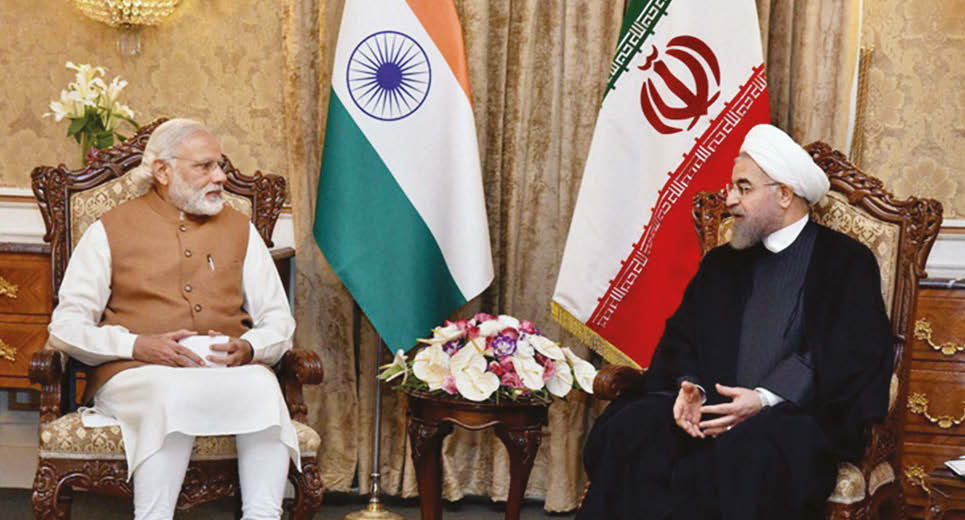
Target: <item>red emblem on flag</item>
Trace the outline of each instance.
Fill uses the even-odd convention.
[[[675,121],[691,120],[686,129],[690,130],[702,116],[707,114],[709,107],[719,98],[720,70],[716,56],[707,44],[694,36],[678,36],[669,41],[663,53],[680,61],[689,71],[692,76],[695,89],[691,90],[687,85],[672,73],[655,47],[644,65],[637,68],[643,71],[653,70],[671,92],[682,102],[684,106],[670,106],[661,97],[654,83],[657,78],[652,75],[643,84],[641,88],[640,100],[642,112],[654,129],[663,134],[671,134],[684,130],[670,124]],[[713,74],[715,92],[711,95],[707,68]]]

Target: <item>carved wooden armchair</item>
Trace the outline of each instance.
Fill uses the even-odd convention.
[[[57,350],[46,348],[35,353],[28,368],[31,381],[42,385],[39,433],[39,462],[33,488],[32,502],[36,518],[69,518],[73,491],[79,490],[132,498],[132,484],[128,480],[123,441],[118,426],[86,428],[77,412],[78,384],[83,384],[82,364]],[[102,152],[85,168],[71,172],[64,166],[35,168],[32,173],[32,186],[46,225],[45,240],[51,243],[52,284],[55,301],[71,253],[83,233],[100,215],[122,202],[139,196],[144,191],[136,189],[127,172],[138,164],[151,132],[166,119],[160,119],[142,129],[128,141]],[[315,353],[293,349],[274,367],[295,427],[301,452],[301,474],[291,465],[288,476],[295,489],[294,500],[286,500],[285,507],[293,518],[311,518],[320,506],[323,492],[316,459],[321,437],[306,424],[307,409],[302,397],[302,384],[320,384],[323,374],[321,362]],[[177,506],[181,510],[224,497],[240,495],[234,436],[197,437]],[[225,156],[227,181],[225,187],[226,203],[251,217],[254,225],[268,245],[285,196],[285,180],[277,175],[257,173],[252,177],[242,175]]]
[[[895,477],[901,443],[900,412],[905,406],[895,406],[896,402],[905,403],[907,391],[908,362],[905,344],[913,329],[918,282],[925,275],[924,266],[941,224],[942,206],[937,201],[912,197],[900,201],[884,189],[881,181],[858,170],[839,153],[820,141],[805,147],[816,162],[828,175],[831,185],[830,194],[813,208],[812,217],[815,221],[847,234],[865,244],[875,254],[881,271],[882,293],[898,342],[895,347],[895,371],[892,377],[888,414],[884,422],[871,428],[865,455],[859,465],[845,462],[839,466],[837,484],[827,503],[826,516],[833,519],[872,518],[905,518],[902,489]],[[724,193],[701,192],[694,197],[692,213],[702,253],[729,240],[732,220],[727,213]],[[642,372],[631,367],[613,365],[602,369],[594,382],[595,395],[612,401],[625,392],[633,392],[641,381]]]

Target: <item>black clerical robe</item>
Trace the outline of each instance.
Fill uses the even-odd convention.
[[[719,518],[723,519],[812,518],[819,514],[834,485],[837,465],[841,460],[858,460],[863,452],[865,426],[886,416],[895,341],[881,296],[879,267],[871,251],[848,236],[810,222],[817,230],[804,285],[804,331],[800,349],[777,367],[803,362],[813,374],[813,387],[806,402],[787,401],[766,409],[714,439],[691,439],[673,422],[672,407],[682,378],[695,381],[705,388],[708,404],[730,402],[715,391],[714,383],[736,387],[737,361],[745,306],[751,291],[754,263],[768,252],[760,245],[741,251],[725,245],[708,252],[685,292],[678,310],[669,318],[640,392],[612,403],[596,422],[585,447],[584,463],[592,485],[581,510],[581,519],[608,519]]]

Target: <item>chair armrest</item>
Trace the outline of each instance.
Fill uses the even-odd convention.
[[[599,398],[606,400],[615,400],[623,394],[631,392],[639,392],[645,380],[645,371],[622,365],[610,365],[601,369],[597,374],[593,383],[593,390],[595,395]]]
[[[67,375],[65,369],[68,358],[67,354],[60,351],[48,348],[44,348],[35,352],[30,360],[28,372],[30,381],[41,385],[41,400],[39,422],[41,426],[59,417],[63,412],[65,405],[65,395],[63,391]]]
[[[291,418],[303,423],[307,421],[307,407],[304,402],[302,390],[302,386],[306,384],[320,384],[323,379],[323,368],[320,357],[313,352],[302,350],[291,350],[286,352],[280,362],[274,367],[285,399],[288,405]]]

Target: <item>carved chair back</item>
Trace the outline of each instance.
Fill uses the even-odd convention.
[[[109,149],[98,152],[93,160],[84,169],[70,170],[63,164],[57,167],[43,166],[35,168],[31,173],[32,187],[46,226],[44,240],[51,243],[51,268],[55,302],[71,252],[88,226],[109,210],[123,202],[143,195],[145,188],[138,189],[127,173],[139,164],[148,139],[155,128],[168,119],[162,118],[142,128],[128,140]],[[252,176],[244,175],[235,168],[227,157],[222,156],[227,181],[224,187],[226,202],[234,208],[251,217],[252,222],[268,246],[272,246],[271,235],[285,199],[286,183],[283,177],[258,171]]]
[[[876,428],[869,446],[872,451],[863,463],[870,468],[896,455],[899,414],[894,404],[905,400],[907,363],[904,354],[908,335],[912,333],[919,280],[925,276],[925,262],[939,231],[942,219],[942,206],[938,201],[913,197],[900,200],[884,189],[881,180],[864,173],[849,163],[843,155],[820,141],[804,147],[829,177],[831,190],[827,197],[812,207],[811,217],[817,222],[848,235],[865,244],[876,256],[881,273],[882,294],[897,340],[895,347],[895,371],[892,381],[888,418],[880,428]],[[692,213],[702,254],[730,239],[733,218],[726,213],[726,194],[722,192],[701,192],[694,198]]]
[[[87,228],[107,211],[124,202],[142,195],[148,188],[136,186],[128,172],[140,164],[143,151],[151,134],[167,118],[161,118],[142,128],[128,140],[113,147],[99,152],[87,166],[78,170],[70,170],[63,164],[57,167],[39,166],[31,172],[32,188],[46,226],[44,240],[51,243],[51,264],[54,305],[72,251]],[[254,176],[244,175],[235,168],[227,157],[222,156],[223,169],[227,178],[224,188],[226,202],[234,208],[251,217],[252,222],[268,246],[272,246],[271,236],[286,196],[286,180],[281,176],[256,171]],[[64,396],[67,412],[75,408],[76,373],[84,367],[73,358],[68,365],[69,383]]]

